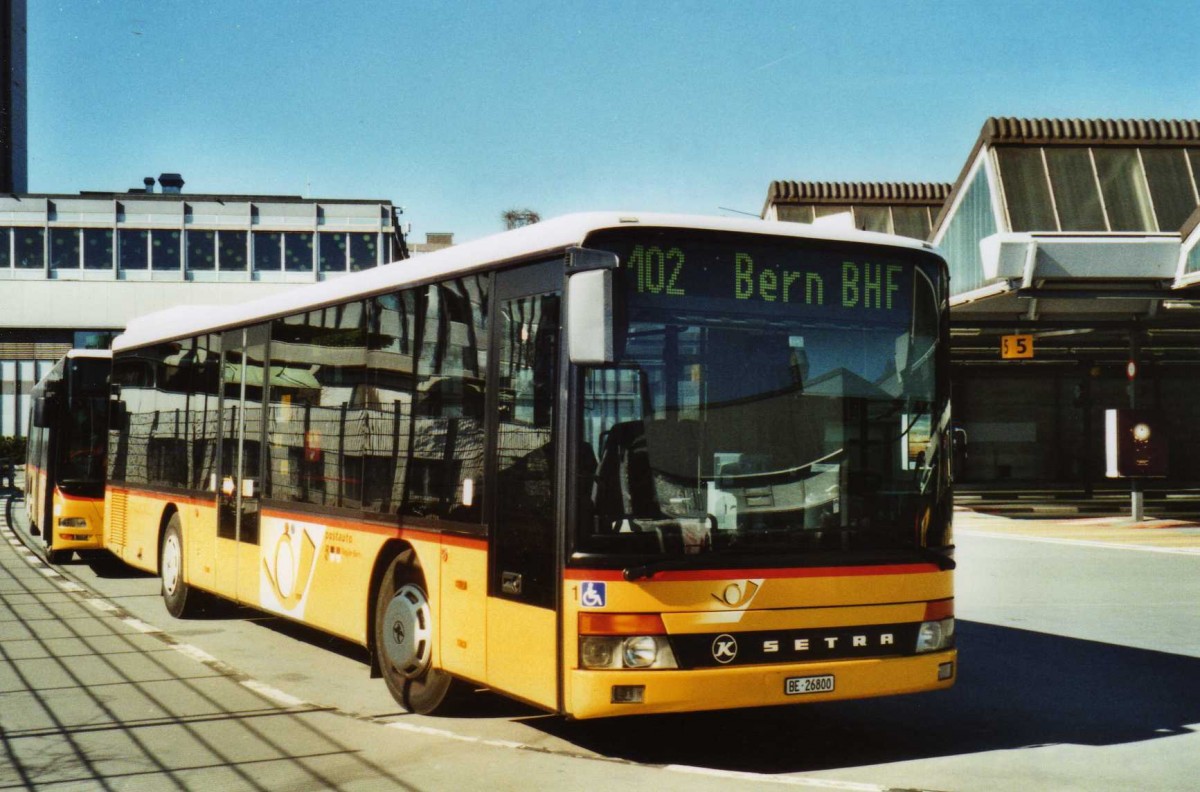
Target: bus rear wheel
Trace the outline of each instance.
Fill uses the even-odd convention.
[[[180,516],[176,512],[171,517],[164,532],[160,552],[160,574],[162,582],[162,595],[168,612],[175,618],[185,618],[195,612],[197,595],[185,581],[184,568],[184,549]]]
[[[374,637],[379,666],[390,693],[408,711],[419,714],[446,713],[458,702],[463,684],[451,675],[432,666],[433,647],[435,638],[430,603],[411,551],[407,551],[392,562],[384,576],[377,595],[374,623]]]

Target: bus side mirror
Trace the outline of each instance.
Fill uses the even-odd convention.
[[[617,344],[613,334],[613,326],[617,324],[612,315],[618,309],[612,293],[613,271],[621,265],[617,254],[606,251],[590,250],[586,247],[572,247],[566,253],[566,351],[574,365],[605,365],[617,360]]]
[[[613,269],[595,269],[569,274],[567,281],[567,334],[568,350],[571,363],[578,365],[599,365],[615,363]]]
[[[110,402],[109,419],[109,426],[110,430],[120,430],[125,426],[127,417],[127,409],[125,403],[120,401]]]
[[[119,385],[110,385],[109,410],[109,426],[110,430],[119,430],[123,428],[126,422],[127,410],[126,404],[121,400],[120,395],[121,390]]]

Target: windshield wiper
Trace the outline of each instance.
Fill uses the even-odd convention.
[[[678,569],[684,569],[693,566],[693,559],[685,557],[671,557],[648,562],[640,565],[626,567],[623,571],[623,576],[626,581],[634,581],[653,577],[657,572]]]

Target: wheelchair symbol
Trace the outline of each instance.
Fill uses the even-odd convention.
[[[606,607],[606,583],[589,581],[582,584],[581,603],[583,607],[594,608]]]

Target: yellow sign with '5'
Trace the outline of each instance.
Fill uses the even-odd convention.
[[[1034,355],[1033,335],[1017,334],[1015,335],[1006,335],[1001,337],[1001,359],[1032,359]]]

